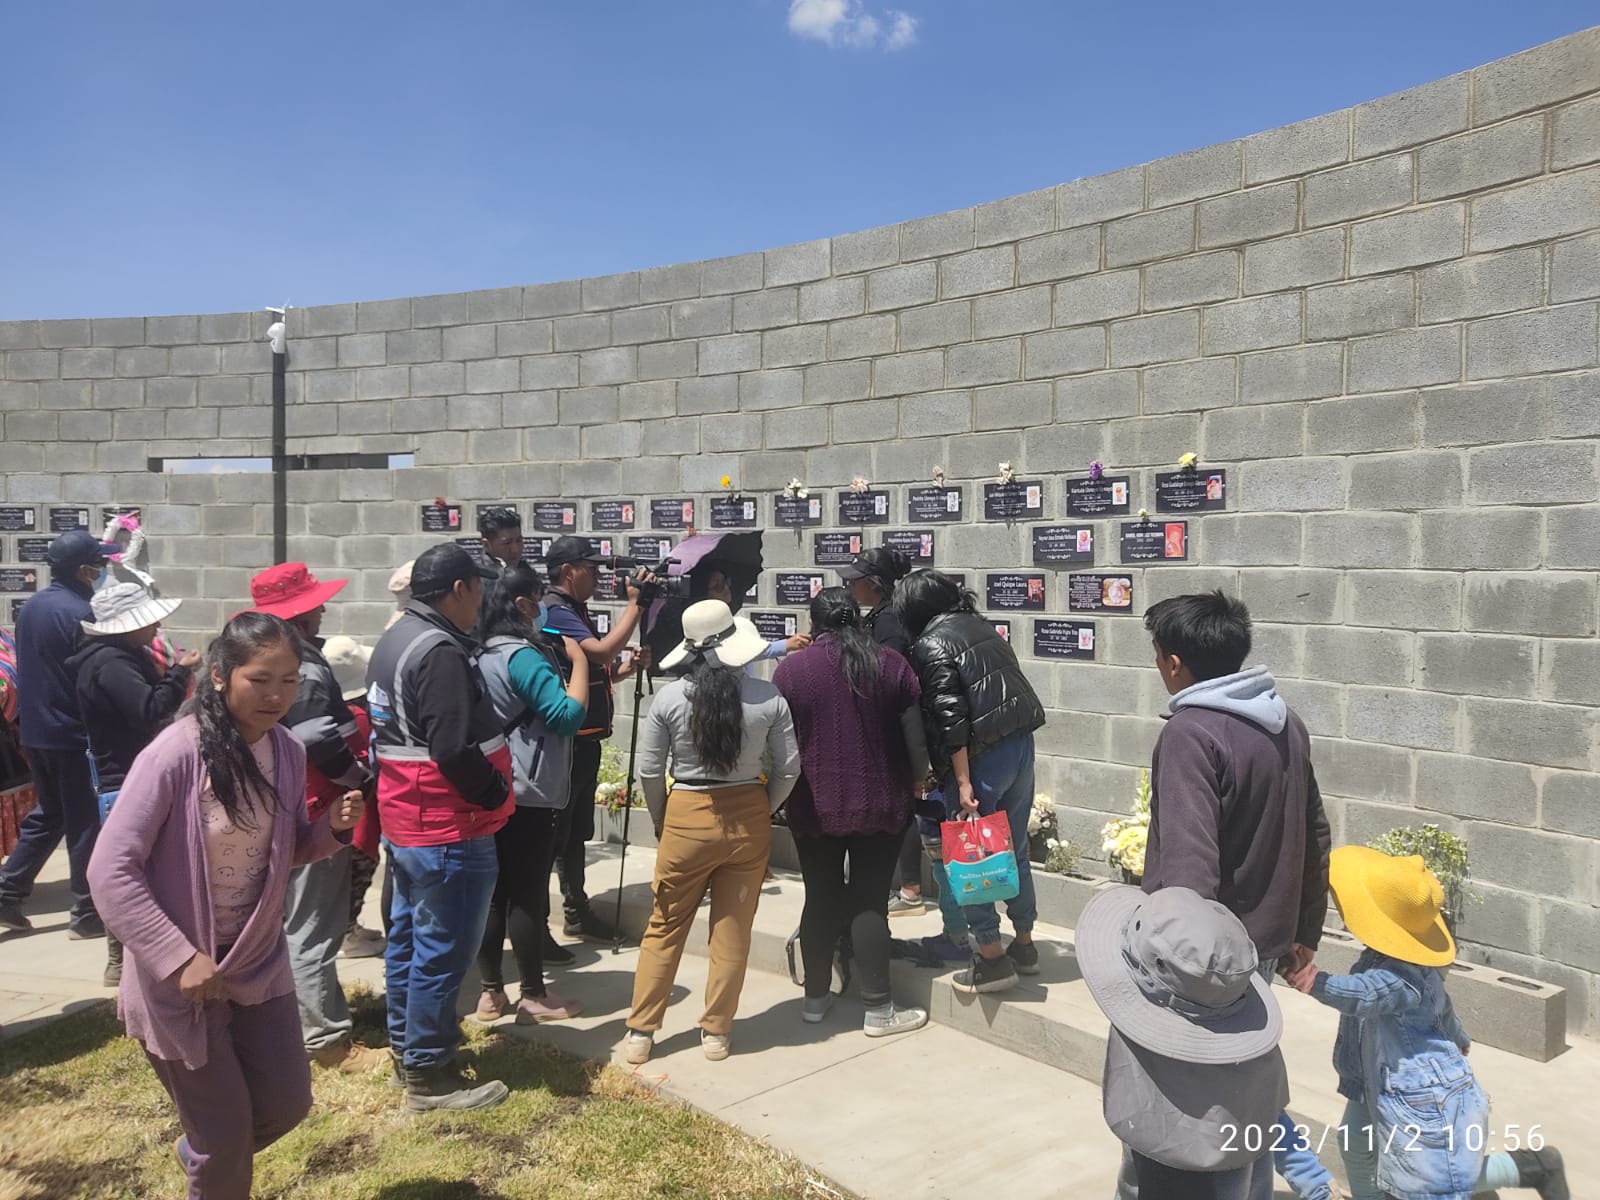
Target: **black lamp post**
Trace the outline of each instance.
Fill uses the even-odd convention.
[[[284,308],[268,306],[266,310],[276,318],[266,331],[272,353],[272,461],[273,483],[273,552],[275,565],[287,562],[287,494],[286,401],[287,340]]]

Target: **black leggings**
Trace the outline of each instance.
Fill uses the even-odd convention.
[[[918,820],[914,815],[899,847],[898,860],[898,872],[901,889],[922,886],[924,851]]]
[[[826,837],[795,837],[795,843],[805,886],[805,898],[800,927],[806,997],[815,998],[826,996],[831,988],[834,951],[841,933],[848,932],[853,946],[854,965],[863,1001],[870,1007],[888,1003],[890,997],[889,974],[890,940],[887,915],[888,893],[903,837],[902,833]]]
[[[506,824],[495,836],[499,872],[489,909],[478,964],[483,989],[503,989],[503,948],[508,930],[519,973],[521,996],[531,999],[545,996],[542,953],[549,920],[549,879],[555,852],[561,810],[516,806]]]

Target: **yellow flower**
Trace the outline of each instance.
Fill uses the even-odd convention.
[[[725,489],[730,489],[732,485],[731,476],[725,474],[720,481],[721,487]]]
[[[1197,455],[1191,451],[1180,456],[1178,463],[1181,468],[1192,469],[1197,465]]]

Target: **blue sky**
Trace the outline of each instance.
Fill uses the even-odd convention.
[[[228,311],[287,301],[304,305],[540,282],[745,252],[896,221],[1014,194],[1269,128],[1415,85],[1569,33],[1600,19],[1592,0],[1353,0],[1333,6],[1245,0],[1095,4],[1060,0],[532,0],[244,3],[80,0],[6,6],[0,94],[0,319]]]

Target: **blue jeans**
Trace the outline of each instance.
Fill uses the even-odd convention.
[[[969,769],[980,816],[1003,811],[1007,816],[1018,867],[1018,896],[1006,902],[1007,915],[1017,934],[1031,933],[1037,917],[1037,905],[1027,853],[1027,825],[1034,794],[1034,740],[1031,732],[1013,734],[969,761]],[[980,946],[1000,943],[1000,920],[994,904],[962,905],[973,938]],[[959,814],[958,792],[952,777],[945,778],[943,789],[952,820]],[[941,898],[948,889],[940,877]]]
[[[1318,1158],[1312,1140],[1297,1130],[1287,1111],[1279,1114],[1277,1128],[1282,1132],[1274,1137],[1275,1148],[1271,1155],[1274,1168],[1301,1200],[1333,1200],[1333,1180],[1331,1174]],[[1270,986],[1274,982],[1279,960],[1275,958],[1258,964],[1258,971]]]
[[[461,1039],[457,1003],[463,980],[480,947],[499,868],[494,837],[480,837],[457,843],[430,847],[400,847],[385,841],[393,874],[393,892],[386,957],[387,1019],[391,1049],[402,1057],[405,1069],[418,1070],[451,1065]]]
[[[66,837],[72,903],[68,919],[71,927],[97,917],[86,874],[100,826],[99,802],[85,750],[28,749],[36,793],[36,805],[22,821],[18,841],[0,873],[0,902],[19,904],[31,895],[34,881],[49,857]]]
[[[917,818],[922,846],[929,860],[931,873],[938,892],[938,905],[945,935],[957,944],[964,944],[968,936],[968,924],[966,912],[954,897],[943,862],[940,823],[937,819],[919,814]],[[938,803],[942,811],[944,803],[942,790],[934,789],[927,799]]]

